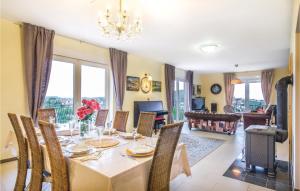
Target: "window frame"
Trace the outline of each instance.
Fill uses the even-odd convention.
[[[68,57],[66,56],[57,55],[53,55],[53,56],[52,60],[56,61],[65,62],[73,64],[73,106],[74,114],[76,113],[76,109],[80,107],[81,105],[81,71],[82,65],[87,66],[89,66],[104,69],[105,71],[105,99],[107,107],[108,108],[110,108],[111,104],[110,91],[110,73],[109,71],[110,67],[106,64],[99,63],[97,62],[80,59]]]
[[[187,81],[185,79],[178,77],[176,77],[174,81],[174,106],[176,110],[176,116],[173,116],[174,120],[177,121],[182,121],[180,120],[179,119],[179,110],[178,106],[179,107],[178,102],[175,101],[175,97],[176,95],[178,100],[179,96],[179,83],[182,82],[184,83],[184,88],[185,96],[188,96],[186,95],[187,93]],[[184,99],[184,112],[186,109],[187,101],[188,100]]]
[[[260,78],[256,78],[255,77],[251,78],[248,78],[241,81],[245,84],[245,96],[244,101],[245,99],[244,103],[245,101],[244,105],[245,103],[244,107],[245,107],[244,109],[245,111],[249,109],[250,109],[249,100],[250,102],[250,83],[261,83],[261,79]],[[235,100],[235,97],[234,98]]]

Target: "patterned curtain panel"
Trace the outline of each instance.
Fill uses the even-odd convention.
[[[174,90],[175,72],[175,67],[171,65],[167,64],[165,64],[165,81],[166,93],[167,109],[169,113],[168,116],[168,123],[173,123],[173,117],[172,113],[174,105]]]
[[[35,123],[37,119],[37,113],[38,109],[42,106],[47,91],[50,75],[52,63],[53,49],[53,41],[55,33],[53,30],[49,30],[42,27],[37,26],[26,23],[25,22],[23,26],[24,44],[24,57],[26,77],[27,88],[28,94],[28,98],[29,110],[32,117]]]
[[[274,71],[272,70],[265,70],[261,72],[261,86],[262,92],[266,105],[269,105],[271,93],[272,88],[272,84],[274,76]]]
[[[232,73],[226,73],[225,72],[224,77],[225,93],[226,105],[232,105],[233,98],[234,92],[234,86],[231,82],[235,77],[236,76]]]
[[[127,67],[127,52],[125,52],[112,48],[109,49],[110,55],[111,66],[112,72],[114,85],[114,89],[116,100],[116,104],[117,110],[122,110],[123,103],[125,91]]]
[[[193,85],[193,71],[187,71],[186,73],[187,89],[188,92],[186,100],[187,106],[187,111],[190,111],[192,106],[192,101]]]

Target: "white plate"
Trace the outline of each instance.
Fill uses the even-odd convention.
[[[122,132],[118,134],[120,135],[119,136],[124,138],[127,139],[133,139],[134,138],[132,133],[126,133]],[[140,138],[143,136],[140,134],[136,134],[136,138]]]
[[[145,145],[136,145],[138,146],[134,146],[127,149],[132,153],[137,154],[142,154],[149,153],[155,150],[153,149],[155,148]]]
[[[110,133],[111,134],[115,134],[117,132],[116,129],[109,129],[111,130],[105,129],[103,132],[104,135],[108,135]]]
[[[68,145],[65,150],[70,153],[79,154],[85,153],[89,152],[91,148],[89,146],[82,144],[71,144],[73,145]]]

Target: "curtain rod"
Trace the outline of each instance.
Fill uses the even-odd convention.
[[[80,42],[78,43],[83,43],[94,46],[100,48],[110,48],[105,46],[100,46],[100,45],[89,42],[82,40],[67,36],[60,34],[55,32],[55,34],[61,37],[67,38],[73,40]],[[24,24],[21,22],[22,23],[16,22],[13,23],[17,25],[21,28],[22,28]]]
[[[78,58],[71,57],[57,54],[53,54],[53,56],[63,57],[64,58],[73,59],[86,62],[97,64],[103,65],[107,65],[108,64],[104,64],[99,62],[87,60]]]

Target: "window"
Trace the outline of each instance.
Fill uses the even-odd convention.
[[[105,69],[97,67],[82,65],[81,68],[81,95],[82,99],[94,99],[98,101],[100,103],[101,107],[105,108],[108,106],[107,105],[105,97],[106,86],[105,79]]]
[[[236,112],[241,112],[245,110],[245,83],[241,84],[236,84],[234,89],[234,93],[233,106]]]
[[[233,106],[236,112],[252,111],[256,111],[259,108],[264,106],[265,104],[262,93],[261,88],[261,82],[260,82],[253,80],[248,80],[244,82],[246,83],[240,84],[236,84],[235,87],[234,93]]]
[[[262,93],[261,86],[261,82],[255,82],[253,83],[249,83],[249,101],[247,105],[250,110],[251,108],[251,111],[256,111],[258,107],[259,108],[263,107],[265,104],[264,99]]]
[[[46,95],[43,105],[44,108],[55,108],[57,116],[57,123],[65,123],[69,121],[74,115],[75,111],[81,104],[81,99],[96,99],[100,104],[102,108],[108,108],[109,91],[107,90],[108,86],[108,68],[104,65],[94,63],[84,62],[80,60],[73,59],[61,57],[55,57],[55,60],[52,61],[52,67],[50,76],[49,83]]]
[[[179,121],[184,120],[185,102],[185,92],[186,94],[185,87],[185,82],[181,80],[175,80],[174,93],[174,103],[173,116],[174,120],[175,120]]]
[[[74,112],[73,107],[73,79],[74,71],[73,67],[74,67],[72,63],[57,61],[53,61],[52,63],[52,67],[47,91],[43,106],[45,108],[54,108],[56,109],[57,117],[57,121],[61,123],[64,123],[70,120]]]

